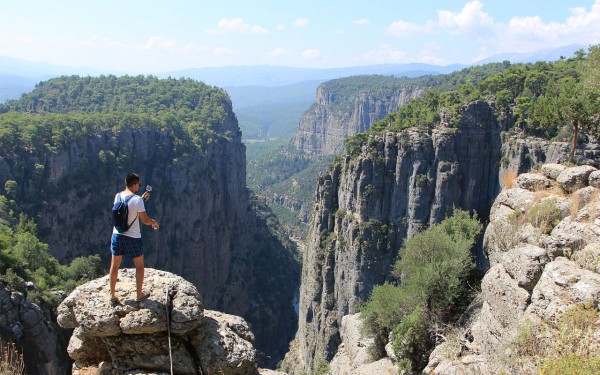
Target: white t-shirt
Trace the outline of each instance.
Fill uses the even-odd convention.
[[[143,199],[139,196],[135,195],[128,201],[128,222],[132,226],[125,232],[119,233],[123,235],[134,238],[141,238],[140,223],[139,212],[145,212],[145,208]],[[126,195],[122,192],[115,194],[114,203],[116,203],[119,195],[121,195],[121,200],[123,201],[127,199],[131,194]],[[119,234],[117,229],[113,227],[113,234]],[[135,220],[136,221],[131,224]]]

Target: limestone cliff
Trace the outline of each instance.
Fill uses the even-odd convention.
[[[214,311],[205,310],[198,291],[191,283],[176,275],[162,271],[147,268],[144,288],[152,295],[142,302],[135,302],[135,269],[124,269],[120,272],[117,287],[118,304],[112,304],[109,298],[108,277],[93,280],[75,289],[58,307],[58,322],[62,327],[74,329],[68,348],[69,355],[74,359],[73,374],[95,373],[104,374],[134,374],[171,373],[192,375],[201,374],[247,375],[260,374],[257,367],[258,355],[253,345],[254,336],[243,318]]]
[[[362,78],[369,83],[353,87],[353,81],[361,78],[353,77],[327,82],[317,87],[315,103],[301,117],[298,129],[293,140],[294,145],[308,155],[326,155],[339,154],[343,152],[343,141],[346,137],[369,130],[372,123],[383,118],[388,114],[396,111],[411,99],[420,96],[426,89],[391,77],[382,77],[374,76]]]
[[[485,250],[492,266],[483,279],[480,295],[465,318],[460,331],[448,336],[448,340],[433,352],[425,373],[445,374],[516,373],[536,373],[545,355],[570,355],[581,356],[597,354],[600,349],[600,326],[593,319],[589,327],[585,326],[585,316],[597,310],[600,299],[600,221],[598,210],[600,195],[600,171],[588,166],[566,168],[561,165],[547,164],[541,167],[540,173],[526,173],[519,176],[512,187],[503,190],[493,204],[489,224],[485,233]],[[577,328],[569,327],[569,316],[577,319]],[[569,336],[569,329],[577,329],[575,336]],[[576,346],[582,349],[575,352]]]
[[[366,300],[373,286],[385,282],[404,238],[410,237],[430,224],[438,222],[450,214],[454,207],[476,211],[485,218],[498,190],[498,173],[501,151],[500,130],[492,109],[486,102],[478,101],[462,108],[463,122],[459,129],[441,127],[430,131],[411,129],[370,138],[358,157],[347,157],[318,181],[313,217],[304,255],[299,314],[299,330],[296,338],[297,348],[285,359],[290,369],[310,370],[319,359],[331,360],[340,342],[339,328],[345,315],[355,313],[359,303]]]
[[[246,186],[245,163],[245,147],[241,142],[241,133],[229,102],[223,110],[224,120],[216,126],[211,139],[199,150],[180,143],[182,137],[173,133],[182,129],[175,124],[162,128],[127,127],[118,131],[99,131],[69,142],[66,147],[43,155],[9,155],[0,159],[0,181],[17,180],[21,208],[37,220],[40,239],[48,244],[50,252],[63,263],[81,255],[100,254],[107,267],[110,259],[111,209],[115,193],[123,189],[125,173],[135,171],[141,175],[143,185],[149,184],[154,187],[150,201],[145,204],[148,213],[159,220],[160,230],[156,232],[143,228],[146,266],[177,273],[196,285],[207,307],[243,316],[250,322],[257,337],[257,347],[274,359],[282,356],[296,326],[292,302],[298,286],[298,272],[293,257],[270,231],[251,204]]]

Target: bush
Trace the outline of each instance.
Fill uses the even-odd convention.
[[[445,311],[454,305],[459,297],[464,296],[468,289],[465,281],[475,266],[470,251],[481,229],[479,222],[475,219],[471,219],[466,211],[457,211],[454,216],[437,225],[435,225],[406,241],[400,252],[401,257],[394,266],[394,274],[402,280],[403,287],[409,289],[428,310],[437,311]]]
[[[432,349],[435,343],[430,337],[428,330],[428,326],[424,311],[418,308],[403,319],[394,329],[392,335],[392,344],[394,352],[398,358],[408,359],[412,367],[408,370],[416,371],[426,366],[428,359],[427,353]]]
[[[407,240],[400,251],[400,259],[395,263],[394,274],[402,281],[400,286],[388,283],[374,288],[367,303],[360,308],[365,330],[375,336],[375,347],[372,352],[382,354],[389,334],[393,333],[394,349],[400,359],[408,359],[410,366],[403,360],[403,366],[417,369],[422,367],[434,342],[430,334],[433,322],[450,318],[459,314],[468,301],[466,297],[469,291],[466,281],[474,269],[474,264],[470,251],[481,230],[481,225],[476,218],[470,218],[468,212],[457,210],[453,216]]]

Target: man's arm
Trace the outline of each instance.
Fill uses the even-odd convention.
[[[159,229],[159,225],[157,221],[156,220],[151,218],[147,215],[146,211],[142,211],[137,214],[139,214],[139,218],[142,223],[146,225],[151,225],[154,230],[158,230]]]

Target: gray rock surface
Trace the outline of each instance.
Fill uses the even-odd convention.
[[[91,281],[75,289],[59,306],[57,320],[62,327],[75,328],[68,347],[69,354],[75,361],[73,374],[82,372],[85,367],[104,368],[105,373],[115,374],[120,372],[133,374],[168,373],[172,364],[174,371],[180,374],[218,373],[228,375],[257,374],[258,355],[253,345],[254,337],[247,324],[242,318],[214,311],[204,310],[198,291],[189,281],[170,273],[147,268],[145,274],[144,289],[151,294],[149,298],[140,302],[135,301],[135,269],[120,269],[116,293],[121,303],[112,305],[109,298],[108,276]]]
[[[37,305],[28,300],[22,293],[11,291],[4,283],[0,281],[0,337],[15,343],[27,354],[24,358],[26,366],[32,371],[41,375],[51,375],[63,373],[64,369],[60,359],[57,355],[57,347],[59,347],[59,338],[52,329],[43,310]]]
[[[570,193],[574,191],[584,187],[588,185],[589,176],[592,172],[597,171],[595,167],[585,165],[587,166],[569,167],[564,170],[557,176],[556,180],[558,183],[566,192]]]
[[[318,86],[316,94],[315,104],[307,111],[301,117],[298,129],[294,137],[293,142],[296,147],[309,155],[330,155],[343,153],[344,147],[343,141],[346,137],[369,130],[372,123],[383,118],[388,114],[396,111],[411,99],[420,96],[424,92],[425,88],[406,85],[401,83],[394,85],[387,84],[380,86],[377,91],[369,88],[359,88],[346,95],[338,93],[336,87],[332,88],[328,87],[334,82],[329,82]],[[344,80],[338,80],[342,85]]]
[[[510,346],[525,327],[546,322],[558,322],[564,313],[577,306],[597,306],[600,302],[600,213],[598,209],[599,190],[594,187],[581,185],[586,179],[581,177],[590,171],[590,167],[580,168],[564,168],[557,178],[563,175],[567,190],[574,192],[566,196],[551,189],[543,193],[544,199],[554,199],[561,210],[559,221],[548,235],[532,236],[523,233],[530,231],[532,226],[507,226],[502,224],[513,211],[524,209],[526,214],[539,201],[539,197],[533,199],[530,191],[518,188],[503,191],[495,201],[486,234],[485,250],[494,260],[492,268],[487,272],[482,281],[481,304],[469,314],[469,324],[463,328],[472,333],[473,341],[467,345],[461,343],[459,351],[452,350],[456,342],[450,340],[439,346],[432,353],[425,373],[448,374],[512,373],[507,364],[514,363],[516,359],[500,360],[511,355]],[[515,238],[527,240],[514,242],[512,247],[496,246],[495,241],[499,234],[490,235],[491,231],[502,232]],[[596,326],[590,341],[584,344],[590,348],[600,348],[600,326]],[[541,166],[548,177],[552,176],[561,168],[554,166]],[[543,335],[559,335],[550,331]],[[551,341],[557,336],[547,336]],[[530,373],[538,373],[533,367]]]
[[[330,364],[330,374],[366,375],[369,374],[397,374],[397,369],[393,361],[389,356],[373,362],[369,353],[369,348],[374,341],[372,337],[365,337],[362,333],[362,323],[359,313],[343,316],[340,332],[341,343],[335,356]]]
[[[600,188],[600,170],[596,170],[596,171],[591,172],[589,176],[588,175],[589,181],[589,185],[596,188]]]
[[[547,163],[542,166],[541,171],[543,175],[551,179],[555,180],[562,171],[567,168],[565,165],[553,163]]]
[[[501,152],[500,131],[491,107],[485,102],[479,101],[463,107],[464,124],[458,129],[440,127],[431,131],[411,129],[396,133],[386,133],[369,141],[359,156],[346,158],[318,181],[312,221],[303,260],[303,280],[300,292],[299,327],[296,342],[297,348],[288,353],[285,362],[298,373],[311,370],[317,358],[332,360],[341,342],[340,329],[344,315],[354,314],[359,303],[367,299],[373,287],[385,282],[403,241],[430,225],[439,222],[451,213],[454,207],[477,211],[485,217],[497,193],[499,163]]]
[[[521,188],[534,191],[536,190],[547,189],[551,187],[551,183],[550,179],[535,173],[525,173],[518,176],[516,180],[516,185]]]

